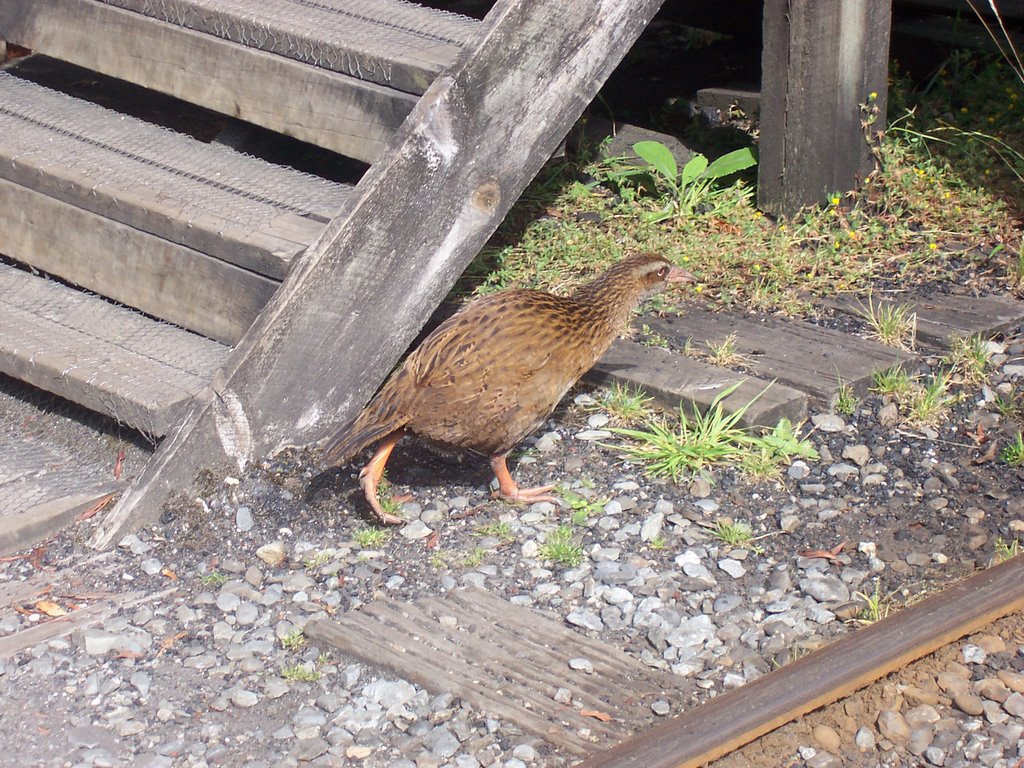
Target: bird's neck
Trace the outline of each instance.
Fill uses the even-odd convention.
[[[645,291],[638,281],[626,275],[620,274],[614,267],[594,280],[579,287],[572,296],[578,302],[590,321],[607,333],[616,335],[624,329],[637,307],[644,298]]]

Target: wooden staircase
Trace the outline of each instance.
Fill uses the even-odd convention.
[[[209,382],[299,257],[350,200],[353,188],[278,165],[77,99],[24,78],[15,65],[0,73],[0,249],[10,261],[0,266],[0,370],[160,438],[178,421],[191,398]],[[0,39],[225,113],[366,161],[373,160],[425,88],[479,26],[477,21],[395,0],[334,0],[324,3],[278,1],[253,4],[229,0],[189,0],[156,4],[142,0],[32,0],[21,2],[0,1]]]

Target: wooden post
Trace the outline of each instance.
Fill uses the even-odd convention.
[[[167,438],[141,477],[102,522],[92,542],[104,547],[157,513],[169,492],[189,490],[199,469],[229,462],[238,472],[250,461],[289,445],[315,441],[355,414],[367,401],[433,311],[656,12],[662,0],[499,0],[485,21],[478,38],[427,91],[356,190],[354,201],[300,260],[239,345],[215,385],[204,393],[179,429]]]
[[[851,190],[874,166],[867,138],[884,128],[887,91],[887,69],[891,3],[875,0],[766,0],[764,4],[760,151],[758,205],[769,213],[790,215],[803,206],[822,203],[830,193]],[[861,123],[870,116],[861,107],[878,108],[873,124],[866,128]]]

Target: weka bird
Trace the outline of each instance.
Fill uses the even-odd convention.
[[[396,524],[404,521],[383,511],[377,497],[377,488],[391,451],[406,432],[413,433],[433,443],[486,455],[500,485],[496,496],[513,502],[555,501],[548,493],[554,485],[525,489],[517,486],[506,465],[506,455],[516,444],[545,421],[571,386],[605,353],[642,300],[673,282],[693,281],[693,275],[650,252],[625,259],[566,298],[536,290],[512,289],[475,299],[429,334],[356,418],[327,440],[323,458],[332,465],[342,464],[374,441],[380,441],[370,462],[359,472],[360,484],[373,511],[383,523]]]

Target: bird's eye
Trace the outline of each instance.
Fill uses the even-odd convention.
[[[668,273],[668,267],[666,266],[662,266],[658,271],[658,275],[659,277],[664,278]]]

